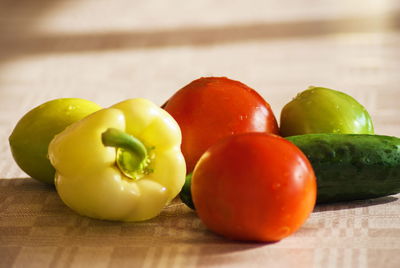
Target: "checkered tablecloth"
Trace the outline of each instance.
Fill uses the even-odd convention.
[[[77,215],[63,204],[53,187],[39,183],[28,178],[0,180],[0,267],[8,267],[12,265],[20,267],[186,267],[326,267],[396,267],[400,262],[400,202],[397,195],[364,201],[317,206],[311,216],[302,228],[293,235],[277,243],[247,243],[231,241],[209,232],[193,211],[188,208],[178,200],[174,200],[159,216],[149,221],[137,223],[125,223],[95,220]]]
[[[290,1],[260,0],[237,1],[127,0],[58,0],[16,1],[0,0],[0,267],[183,267],[254,267],[395,268],[400,267],[400,195],[355,202],[318,206],[301,229],[290,237],[273,244],[245,243],[227,240],[208,231],[195,214],[177,199],[156,218],[142,223],[125,223],[94,220],[75,214],[62,203],[54,189],[28,178],[13,161],[7,139],[19,118],[30,109],[48,100],[64,97],[77,97],[91,100],[105,107],[127,98],[145,97],[160,105],[177,90],[200,76],[224,76],[241,81],[258,91],[271,105],[277,119],[284,104],[310,85],[327,87],[343,91],[357,99],[371,113],[377,134],[400,136],[400,23],[400,2],[396,0],[330,0],[318,1],[308,0]]]

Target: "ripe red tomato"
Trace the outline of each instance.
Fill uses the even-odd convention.
[[[213,144],[221,138],[230,135],[248,132],[264,132],[278,134],[278,128],[276,119],[268,103],[254,90],[240,82],[223,77],[209,77],[195,80],[181,89],[173,95],[163,107],[168,112],[169,112],[178,123],[182,132],[182,144],[181,148],[187,164],[187,171],[191,172],[201,155]]]
[[[260,133],[247,133],[228,137],[211,146],[200,159],[194,170],[192,179],[191,190],[194,204],[199,217],[210,230],[232,239],[252,241],[278,241],[296,231],[305,221],[313,210],[316,200],[316,179],[312,168],[307,158],[296,146],[279,136]]]

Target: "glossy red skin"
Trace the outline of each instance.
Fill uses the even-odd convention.
[[[225,77],[208,77],[198,79],[185,86],[173,95],[164,106],[164,109],[171,114],[178,123],[182,132],[182,144],[181,148],[187,164],[187,171],[191,172],[201,155],[213,144],[223,137],[239,133],[254,132],[262,132],[278,134],[279,131],[276,119],[269,104],[254,90],[240,82],[229,79]]]
[[[192,196],[196,211],[203,222],[210,230],[229,238],[237,240],[270,242],[280,240],[298,230],[309,216],[315,206],[317,189],[316,180],[313,170],[307,158],[297,147],[288,141],[278,136],[259,133],[249,133],[227,137],[209,148],[199,161],[193,173],[191,188]]]

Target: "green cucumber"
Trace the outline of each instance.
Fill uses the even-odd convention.
[[[192,173],[190,173],[186,176],[184,185],[179,195],[182,202],[190,208],[193,209],[195,209],[194,204],[192,198],[191,191],[191,187]]]
[[[311,162],[317,178],[318,191],[317,192],[317,203],[325,203],[365,199],[373,198],[395,194],[400,192],[400,138],[387,136],[360,134],[307,134],[295,136],[286,137],[286,139],[298,146]]]

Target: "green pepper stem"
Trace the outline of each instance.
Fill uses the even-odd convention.
[[[138,139],[130,135],[125,132],[115,128],[109,128],[101,134],[102,142],[105,146],[111,147],[115,147],[117,151],[116,158],[116,162],[120,170],[127,176],[131,178],[138,178],[145,173],[148,163],[149,165],[148,151],[143,143]]]
[[[140,140],[118,129],[114,128],[109,128],[104,132],[102,134],[102,141],[105,146],[120,148],[130,151],[136,154],[138,158],[144,160],[147,156],[147,149]]]

